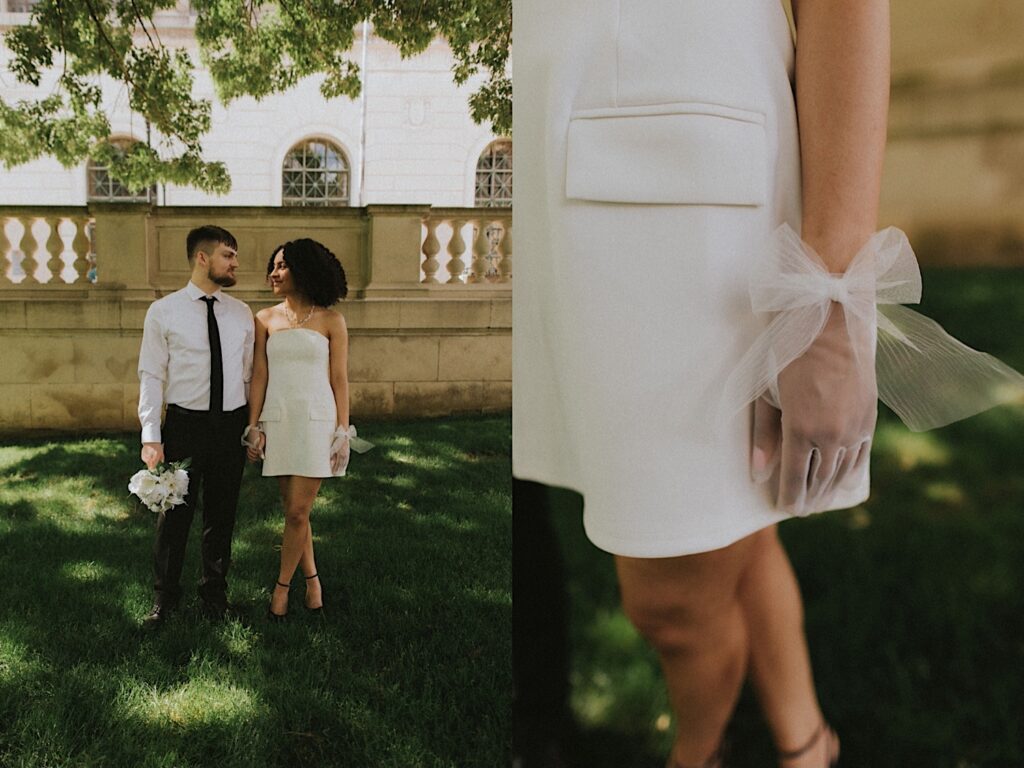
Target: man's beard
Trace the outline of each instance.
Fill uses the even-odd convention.
[[[230,287],[236,284],[236,278],[227,273],[220,275],[216,275],[211,272],[208,276],[211,281],[216,284],[223,287]]]

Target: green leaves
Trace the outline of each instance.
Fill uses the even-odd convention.
[[[231,187],[223,164],[202,161],[202,139],[210,127],[211,102],[192,97],[194,64],[185,50],[164,47],[151,16],[158,10],[175,8],[175,0],[79,0],[42,0],[33,8],[32,23],[9,30],[5,38],[14,56],[11,67],[18,80],[51,92],[35,100],[23,100],[13,104],[0,101],[0,127],[6,138],[0,149],[0,161],[9,167],[49,154],[68,167],[90,158],[109,165],[109,175],[131,188],[143,189],[155,183],[171,181],[193,185],[210,192],[225,192]],[[100,79],[109,78],[126,89],[130,106],[147,124],[146,142],[115,153],[108,142],[111,130]]]
[[[13,55],[10,67],[18,81],[47,91],[37,99],[10,103],[0,98],[0,162],[9,167],[51,154],[67,167],[91,158],[109,165],[109,175],[133,189],[161,182],[189,185],[220,194],[231,189],[225,165],[204,160],[202,141],[210,129],[211,101],[193,96],[196,63],[186,50],[161,40],[153,14],[176,8],[176,0],[41,0],[33,9],[31,24],[11,28],[4,37]],[[471,115],[476,122],[490,122],[497,134],[511,133],[511,85],[508,60],[511,42],[511,0],[276,0],[192,0],[200,59],[212,76],[219,98],[226,103],[244,95],[258,99],[287,89],[310,75],[322,75],[321,92],[325,98],[358,97],[361,76],[351,48],[360,25],[368,19],[376,35],[395,44],[406,58],[421,52],[439,35],[448,41],[454,56],[452,78],[459,86],[479,76],[482,80],[469,98]],[[131,108],[147,125],[146,142],[117,153],[109,150],[110,126],[100,84],[103,77],[125,88]]]

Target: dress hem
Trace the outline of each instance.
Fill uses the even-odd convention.
[[[602,532],[599,527],[589,522],[586,512],[586,492],[577,487],[555,479],[542,473],[523,473],[514,471],[514,478],[570,490],[583,496],[584,502],[583,525],[587,537],[594,546],[610,554],[619,556],[650,559],[684,556],[714,551],[728,546],[765,528],[793,518],[808,517],[826,512],[852,508],[868,500],[870,493],[862,493],[820,510],[816,510],[805,515],[793,515],[773,510],[766,510],[756,518],[750,518],[741,528],[732,527],[727,531],[717,531],[703,536],[667,540],[663,538],[652,539],[648,541],[624,538]]]

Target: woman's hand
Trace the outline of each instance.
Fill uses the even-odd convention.
[[[335,433],[330,450],[330,463],[332,474],[338,475],[347,469],[350,460],[351,448],[351,443],[348,431],[349,427],[338,427]]]
[[[834,303],[824,329],[803,355],[788,365],[778,376],[778,410],[761,398],[755,405],[752,469],[755,480],[765,481],[779,464],[779,491],[777,506],[783,510],[798,515],[828,506],[830,495],[861,470],[868,457],[877,415],[877,388],[875,378],[873,336],[870,328],[857,328],[852,340],[842,305]]]
[[[266,437],[262,430],[256,425],[250,425],[243,435],[243,442],[246,447],[247,458],[251,463],[265,458]]]

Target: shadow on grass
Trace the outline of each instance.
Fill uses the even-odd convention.
[[[501,417],[376,425],[375,451],[354,458],[349,478],[326,481],[313,513],[313,528],[327,606],[321,620],[302,609],[302,586],[293,591],[290,621],[279,627],[262,620],[276,571],[282,519],[275,482],[249,467],[240,500],[230,592],[241,617],[219,625],[206,622],[189,607],[157,634],[144,636],[137,627],[151,600],[152,518],[129,501],[125,483],[138,464],[134,436],[59,444],[31,440],[1,449],[0,520],[6,551],[19,554],[0,563],[6,598],[0,607],[0,764],[186,766],[492,766],[507,763],[510,672],[511,545],[508,419]],[[198,575],[198,540],[193,534],[182,586]],[[351,602],[345,610],[330,601],[344,590]]]

